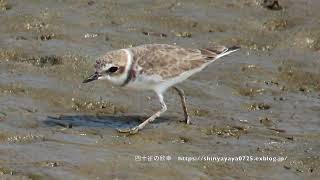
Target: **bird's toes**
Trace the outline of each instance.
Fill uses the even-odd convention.
[[[188,116],[185,120],[185,123],[189,125],[192,124],[191,121],[191,120]]]
[[[191,121],[192,120],[188,117],[183,120],[181,120],[179,121],[185,123],[189,125],[192,124]]]
[[[120,133],[130,133],[131,129],[129,128],[122,129],[118,128],[117,131]]]
[[[139,129],[138,127],[133,127],[135,128],[131,128],[119,129],[118,127],[117,131],[120,133],[128,133],[132,135],[133,134],[134,134],[138,133]]]

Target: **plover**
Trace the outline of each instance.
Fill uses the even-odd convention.
[[[190,118],[188,114],[184,91],[176,86],[175,85],[185,80],[194,74],[202,70],[214,61],[239,49],[239,47],[235,46],[230,47],[218,46],[201,49],[193,49],[185,48],[173,45],[161,44],[147,44],[125,49],[110,51],[98,59],[94,65],[95,73],[84,80],[83,83],[87,83],[96,80],[107,80],[116,85],[133,89],[142,90],[151,90],[156,93],[161,104],[161,109],[137,126],[129,129],[118,129],[119,132],[126,132],[131,134],[135,134],[149,123],[153,121],[167,110],[163,95],[168,88],[172,87],[179,94],[181,101],[185,119],[184,122],[190,125]]]

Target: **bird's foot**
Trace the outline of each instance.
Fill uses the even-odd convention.
[[[183,122],[189,125],[192,124],[191,121],[192,120],[188,117],[190,116],[187,117],[183,120],[179,121],[182,122]]]
[[[139,127],[137,126],[133,128],[119,129],[116,130],[120,133],[128,133],[133,135],[134,134],[138,133],[139,129]]]
[[[191,118],[190,120],[189,116],[185,119],[185,123],[189,125],[192,124],[191,122]]]

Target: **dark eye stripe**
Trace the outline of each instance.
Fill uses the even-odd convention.
[[[110,67],[108,70],[108,72],[114,73],[115,72],[118,70],[118,67],[112,66],[114,67]]]

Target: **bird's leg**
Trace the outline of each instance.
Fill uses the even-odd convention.
[[[191,122],[190,118],[188,114],[186,103],[184,91],[181,89],[177,87],[173,86],[173,87],[178,93],[180,97],[182,105],[182,108],[184,112],[185,119],[185,123],[187,124],[191,124]]]
[[[160,110],[154,114],[146,120],[137,126],[133,128],[129,129],[118,129],[119,132],[123,133],[127,133],[134,134],[138,132],[138,131],[142,129],[148,124],[153,121],[163,113],[167,110],[167,107],[163,99],[163,95],[159,93],[157,93],[158,97],[162,107],[161,110]]]

